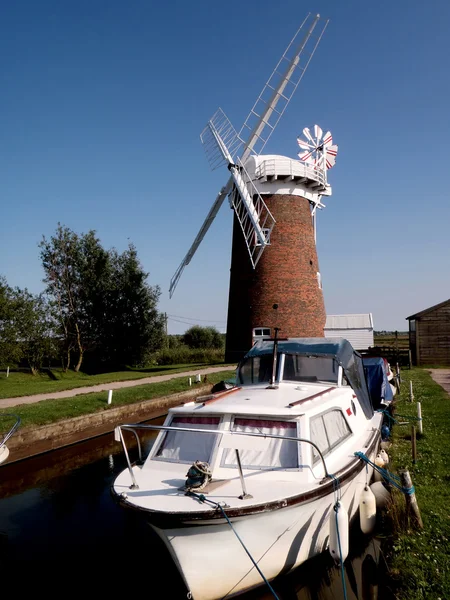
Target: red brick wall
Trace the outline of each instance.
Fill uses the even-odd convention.
[[[319,268],[309,205],[307,200],[298,196],[284,195],[264,196],[266,204],[276,220],[276,224],[271,234],[271,245],[266,248],[255,270],[252,269],[242,232],[236,218],[234,220],[226,347],[226,361],[239,360],[252,344],[252,331],[255,326],[280,327],[279,337],[322,337],[326,316],[322,291],[318,287],[317,274]],[[277,309],[272,308],[274,304],[278,305]]]

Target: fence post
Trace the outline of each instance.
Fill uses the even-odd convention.
[[[107,403],[109,406],[112,402],[112,400],[113,390],[109,390],[108,392],[108,396]]]
[[[10,377],[9,376],[9,365],[7,368],[6,378]]]
[[[409,390],[410,388],[409,395],[409,401],[412,402],[414,401],[413,386],[412,381],[410,381],[409,384]]]
[[[416,497],[414,492],[410,493],[406,493],[405,496],[407,508],[412,512],[415,519],[419,528],[423,530],[423,524],[420,513]],[[411,477],[408,470],[400,470],[399,474],[403,488],[409,490],[413,489]]]
[[[421,402],[417,402],[417,406],[418,422],[418,432],[419,434],[423,434],[423,425],[421,407]]]

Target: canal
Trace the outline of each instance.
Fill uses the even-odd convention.
[[[121,446],[110,434],[34,458],[0,467],[0,560],[3,589],[20,594],[38,593],[52,599],[82,595],[144,594],[146,598],[187,598],[187,591],[162,542],[135,514],[120,509],[111,498],[110,487],[115,477],[126,465]],[[327,600],[344,598],[340,571],[334,567],[330,556],[326,553],[310,561],[275,584],[277,592],[283,600]],[[347,560],[345,579],[348,600],[372,600],[389,598],[386,592],[380,593],[379,584],[383,563],[377,539],[367,540],[357,533],[352,534],[351,554]],[[264,587],[240,597],[244,600],[273,598]],[[147,452],[153,442],[154,434],[149,432],[145,442]],[[161,418],[151,424],[163,423]]]

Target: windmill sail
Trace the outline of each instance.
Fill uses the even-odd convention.
[[[256,189],[241,160],[236,164],[222,136],[224,135],[235,143],[237,136],[231,133],[234,129],[220,108],[208,123],[201,136],[202,141],[211,153],[219,153],[224,161],[228,164],[233,184],[230,193],[230,204],[234,210],[242,230],[253,267],[255,267],[262,253],[270,240],[270,234],[273,228],[275,221],[259,193]]]
[[[315,52],[328,24],[328,20],[315,30],[321,16],[309,13],[292,39],[268,80],[246,119],[238,135],[227,119],[222,123],[216,121],[216,129],[227,150],[231,157],[236,156],[242,151],[237,169],[242,171],[243,165],[252,152],[260,154],[281,118],[294,94]],[[233,174],[217,197],[193,244],[172,278],[169,291],[171,297],[185,267],[190,261],[203,238],[208,230],[227,194],[231,194],[230,198],[244,234],[253,266],[255,266],[260,255],[260,249],[264,250],[268,242],[267,232],[271,230],[275,221],[259,195],[251,206],[253,192],[249,183],[237,183]],[[211,137],[204,147],[210,145],[211,152],[209,157],[212,168],[216,168],[225,162],[236,165],[237,159],[230,161],[225,158],[221,148]],[[255,233],[258,252],[254,252],[250,237]],[[303,32],[306,32],[298,46],[296,46]],[[245,187],[250,197],[250,202],[246,198]],[[246,228],[251,222],[251,229]]]

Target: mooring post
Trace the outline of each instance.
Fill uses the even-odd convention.
[[[423,522],[421,517],[420,512],[415,493],[414,490],[410,493],[405,492],[406,505],[410,514],[412,513],[413,516],[418,528],[423,529]],[[402,487],[407,490],[413,490],[413,486],[410,474],[408,470],[400,470],[399,474],[401,481]]]
[[[413,389],[413,385],[411,380],[409,383],[409,401],[412,402],[414,401]]]
[[[412,459],[414,464],[416,463],[417,459],[417,454],[416,433],[416,427],[412,425],[411,430],[411,434],[412,454]]]
[[[421,407],[421,402],[417,402],[417,406],[418,424],[418,433],[422,435],[423,433],[423,425]]]

